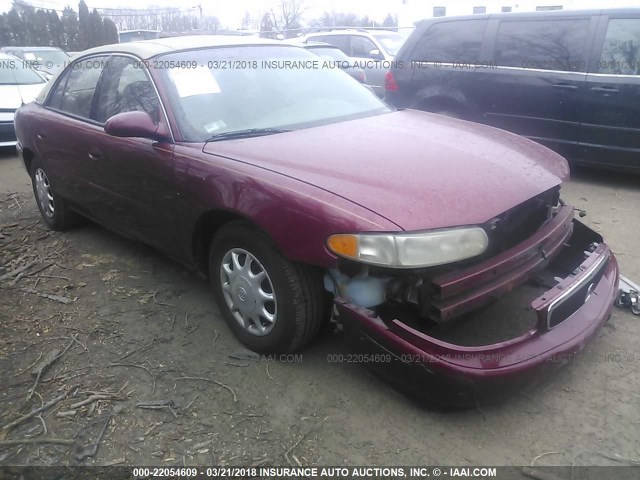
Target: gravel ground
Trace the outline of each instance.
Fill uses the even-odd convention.
[[[415,403],[357,365],[328,363],[327,355],[348,352],[339,333],[328,332],[299,354],[282,360],[248,354],[227,330],[204,280],[142,245],[124,239],[89,222],[68,233],[48,232],[39,218],[26,173],[12,151],[0,155],[0,275],[31,263],[31,268],[0,282],[0,427],[0,464],[63,465],[231,465],[426,465],[526,465],[535,460],[539,465],[620,465],[640,459],[640,317],[615,308],[610,322],[571,365],[550,378],[543,385],[499,404],[464,411],[442,412]],[[564,199],[589,212],[584,221],[603,234],[617,255],[624,275],[640,281],[639,231],[640,177],[579,170],[564,188]],[[29,373],[56,351],[62,355],[37,379]],[[27,419],[22,416],[51,402],[52,406]],[[88,445],[100,443],[95,453]],[[45,438],[59,443],[41,443]]]

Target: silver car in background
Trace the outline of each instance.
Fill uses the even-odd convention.
[[[45,79],[21,60],[11,55],[0,53],[0,147],[8,147],[16,145],[16,137],[14,127],[14,113],[22,105],[33,101],[45,85]]]
[[[1,52],[12,55],[20,59],[26,64],[40,73],[48,80],[59,71],[66,67],[71,58],[68,54],[59,48],[55,47],[38,46],[22,47],[9,46],[0,49]]]
[[[307,42],[322,42],[337,46],[348,56],[353,60],[356,66],[364,70],[368,84],[378,96],[384,97],[384,81],[385,75],[400,48],[404,43],[406,36],[391,30],[340,29],[328,31],[309,33],[303,39]]]
[[[366,84],[366,76],[363,69],[356,66],[353,60],[346,56],[347,55],[337,47],[333,45],[321,42],[307,42],[302,44],[301,44],[304,48],[318,56],[323,58],[347,73],[361,83]]]

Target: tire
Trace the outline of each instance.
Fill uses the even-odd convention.
[[[79,218],[78,214],[70,210],[66,201],[56,194],[43,167],[36,158],[32,162],[30,175],[36,203],[45,223],[50,229],[58,231],[65,231],[77,225]]]
[[[239,341],[255,352],[266,354],[287,353],[300,349],[315,337],[323,323],[325,302],[321,273],[317,269],[292,262],[283,257],[264,234],[243,222],[234,222],[223,227],[214,237],[209,251],[209,275],[215,298],[223,317]],[[273,301],[265,298],[272,294]]]

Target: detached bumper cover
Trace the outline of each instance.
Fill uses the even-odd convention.
[[[491,345],[468,347],[448,343],[429,336],[397,320],[384,322],[369,310],[337,300],[337,306],[345,331],[360,349],[390,355],[394,361],[372,364],[384,374],[389,374],[392,380],[401,382],[420,395],[439,402],[465,404],[492,399],[501,394],[501,387],[516,387],[525,384],[546,371],[566,364],[598,331],[608,319],[618,291],[618,265],[607,245],[602,242],[580,266],[575,275],[568,277],[533,301],[531,305],[538,317],[537,327],[518,337]]]
[[[480,307],[493,297],[507,293],[526,281],[553,258],[561,252],[563,246],[570,238],[574,230],[574,207],[566,205],[561,208],[555,217],[542,228],[522,243],[494,257],[484,261],[465,271],[442,275],[431,282],[436,293],[432,301],[437,313],[434,320],[445,321]]]

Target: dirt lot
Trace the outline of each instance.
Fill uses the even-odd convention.
[[[250,356],[232,336],[220,316],[204,280],[144,246],[119,237],[91,222],[65,234],[47,231],[39,218],[24,168],[11,151],[0,156],[0,425],[22,422],[0,430],[0,464],[192,465],[199,464],[313,465],[412,465],[437,464],[524,465],[543,453],[554,452],[535,460],[540,465],[622,465],[640,457],[640,318],[615,308],[611,322],[573,363],[535,390],[520,394],[501,404],[454,412],[436,411],[417,405],[357,365],[328,363],[327,355],[348,351],[339,334],[328,332],[297,356],[282,360]],[[585,221],[604,234],[618,257],[624,275],[640,281],[639,235],[640,177],[578,171],[564,190],[564,198],[588,212]],[[35,384],[31,371],[55,349],[64,353]],[[26,420],[21,416],[57,399],[51,407]],[[84,448],[102,438],[96,453]],[[38,443],[43,438],[64,440],[59,444]],[[6,441],[19,439],[26,442],[7,446]]]

